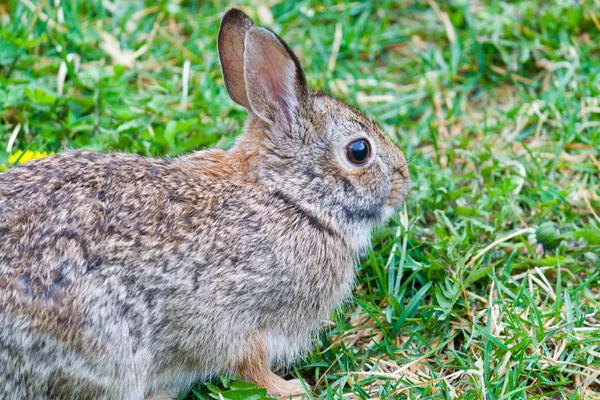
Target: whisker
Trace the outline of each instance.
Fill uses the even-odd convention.
[[[427,155],[436,152],[435,148],[424,152],[422,152],[414,153],[411,157],[407,158],[407,163],[411,162],[418,158],[418,157],[422,157],[423,155]]]

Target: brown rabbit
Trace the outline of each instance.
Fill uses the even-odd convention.
[[[288,363],[310,350],[311,336],[334,308],[350,296],[358,257],[369,246],[371,228],[384,222],[404,201],[410,182],[405,156],[368,117],[326,95],[310,93],[297,57],[275,33],[255,25],[242,11],[231,9],[223,17],[218,43],[225,85],[232,99],[250,112],[242,135],[230,151],[208,150],[173,159],[146,158],[134,155],[71,151],[0,173],[0,397],[11,399],[141,399],[154,396],[174,396],[199,380],[219,374],[233,374],[267,388],[270,393],[282,396],[304,392],[299,380],[286,381],[271,372],[271,365]]]

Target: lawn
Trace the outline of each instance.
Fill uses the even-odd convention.
[[[294,365],[291,375],[299,375],[315,388],[309,398],[459,399],[600,399],[600,135],[600,1],[352,1],[276,1],[241,4],[249,16],[283,36],[298,55],[312,87],[342,99],[372,115],[408,157],[413,184],[405,209],[374,235],[372,250],[357,269],[358,281],[354,300],[335,313],[319,337],[314,352]],[[7,169],[14,163],[73,148],[130,152],[155,156],[172,156],[207,147],[228,148],[240,131],[246,112],[229,99],[222,82],[215,43],[221,16],[230,2],[77,0],[8,0],[0,3],[0,165]],[[259,398],[261,392],[223,378],[214,385],[199,386],[185,398]]]

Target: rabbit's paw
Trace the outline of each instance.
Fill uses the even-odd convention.
[[[145,400],[173,400],[177,398],[177,394],[176,394],[172,392],[160,391],[162,392],[153,393],[155,394],[146,397]]]
[[[299,379],[285,380],[281,379],[276,381],[271,389],[271,390],[277,397],[279,399],[289,399],[291,395],[293,397],[304,395],[305,391],[304,386],[306,385],[307,390],[311,388],[306,384],[304,385]]]

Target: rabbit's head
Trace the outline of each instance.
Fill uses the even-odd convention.
[[[363,230],[386,220],[404,201],[410,182],[406,159],[403,154],[370,118],[357,110],[326,95],[309,92],[304,74],[297,57],[283,40],[266,28],[255,26],[251,19],[239,10],[231,9],[223,16],[218,42],[221,65],[225,84],[230,97],[249,111],[250,115],[243,134],[233,150],[248,157],[250,179],[265,185],[274,193],[287,198],[306,210],[328,216],[343,229],[351,231]]]

